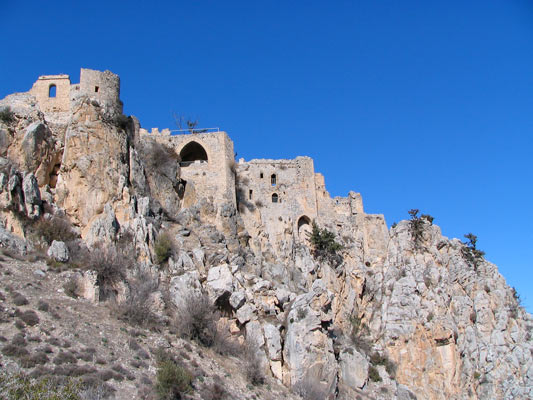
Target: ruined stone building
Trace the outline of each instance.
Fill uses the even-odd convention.
[[[288,252],[294,243],[306,243],[313,220],[339,234],[354,224],[371,224],[373,230],[386,231],[385,219],[380,215],[368,215],[364,213],[361,195],[351,191],[347,197],[331,198],[326,189],[324,177],[315,171],[313,160],[308,157],[298,157],[292,160],[255,159],[248,161],[241,159],[236,162],[233,143],[227,133],[219,130],[205,133],[186,133],[154,128],[149,131],[140,127],[140,137],[153,139],[173,149],[180,157],[180,180],[182,207],[189,207],[202,198],[210,199],[217,208],[229,203],[237,206],[247,231],[255,239],[254,248],[261,250],[268,244],[279,250],[284,248]],[[40,76],[28,93],[35,97],[41,110],[56,119],[70,112],[76,99],[83,95],[93,99],[110,114],[122,114],[122,104],[120,97],[120,80],[118,76],[108,71],[103,72],[81,68],[79,84],[72,84],[68,75],[52,75]],[[292,243],[287,243],[287,237],[292,238]]]

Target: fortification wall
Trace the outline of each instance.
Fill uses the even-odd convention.
[[[140,135],[152,138],[172,148],[182,157],[192,146],[200,145],[206,154],[208,160],[182,161],[180,172],[182,180],[186,181],[185,190],[184,207],[192,205],[201,198],[211,198],[215,205],[227,203],[235,204],[235,179],[233,171],[234,159],[233,143],[225,132],[215,132],[200,134],[170,135],[166,134],[167,130],[160,131],[163,133],[149,134],[146,130],[142,130]]]
[[[50,75],[40,76],[28,93],[35,97],[40,107],[41,111],[48,113],[58,113],[71,111],[71,102],[76,100],[80,96],[87,96],[97,100],[117,113],[122,113],[122,103],[120,100],[120,80],[119,76],[109,71],[99,71],[87,69],[80,69],[80,83],[76,84],[71,84],[69,75],[62,74],[58,75]]]
[[[70,93],[71,83],[68,75],[60,74],[62,75],[50,75],[40,76],[28,93],[35,97],[42,112],[51,112],[68,112],[70,109]]]
[[[248,231],[253,237],[260,237],[259,232],[264,232],[264,241],[257,246],[265,246],[267,241],[272,245],[279,248],[283,246],[282,241],[291,236],[297,241],[306,241],[308,236],[304,233],[310,230],[310,222],[317,217],[317,209],[314,182],[314,169],[313,160],[308,157],[298,157],[293,160],[252,160],[245,163],[242,159],[237,166],[237,188],[239,207],[243,220]]]
[[[100,102],[105,104],[113,109],[118,113],[122,113],[123,107],[120,97],[120,80],[119,76],[109,71],[100,71],[88,69],[81,69],[80,74],[80,83],[71,86],[71,97],[73,101],[79,96],[87,96]]]

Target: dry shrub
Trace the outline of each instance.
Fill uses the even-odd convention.
[[[26,325],[30,326],[34,326],[38,324],[39,322],[39,318],[37,314],[33,310],[29,310],[22,313],[21,312],[20,318]]]
[[[259,385],[263,384],[265,380],[265,376],[260,356],[259,356],[257,347],[252,344],[248,342],[244,347],[243,352],[243,358],[245,365],[245,370],[246,376],[249,382],[253,385]]]
[[[36,366],[37,365],[42,365],[46,364],[49,360],[47,356],[44,352],[37,352],[37,353],[23,357],[20,360],[20,365],[24,368],[32,368]]]
[[[22,346],[18,346],[11,344],[6,344],[2,349],[2,354],[9,357],[21,357],[28,356],[29,354],[28,350],[26,350],[26,348]]]
[[[134,263],[130,255],[119,252],[115,247],[110,246],[98,245],[90,254],[90,259],[89,264],[90,268],[96,271],[97,275],[97,284],[100,289],[100,299],[105,300],[111,297],[116,297],[116,286],[125,279],[127,267]]]
[[[196,294],[192,292],[185,296],[181,305],[178,309],[177,321],[179,321],[176,325],[177,331],[185,338],[196,341],[205,346],[209,347],[213,345],[215,341],[217,329],[216,324],[217,319],[216,310],[214,306],[209,299],[207,295],[203,294]]]
[[[75,277],[71,277],[63,286],[64,291],[67,296],[68,294],[68,296],[76,299],[78,297],[77,293],[78,289],[78,285],[77,280]]]
[[[62,365],[60,364],[70,363],[74,364],[77,363],[77,358],[73,355],[71,353],[67,352],[60,351],[53,361],[56,365]]]
[[[157,289],[159,285],[157,278],[148,273],[138,271],[135,277],[129,281],[129,292],[125,301],[117,305],[118,318],[127,322],[135,326],[144,326],[151,327],[157,324],[158,320],[157,316],[153,313],[150,307],[150,297]]]
[[[320,383],[320,379],[311,375],[312,374],[307,374],[304,379],[300,381],[292,388],[294,392],[301,396],[303,400],[321,400],[326,399],[327,391]]]
[[[223,383],[217,380],[212,383],[213,384],[206,386],[202,392],[202,398],[205,400],[222,400],[230,398],[228,393],[224,387]]]
[[[146,140],[141,143],[139,148],[141,156],[146,167],[152,172],[158,171],[160,172],[168,166],[176,167],[179,160],[179,155],[171,148],[154,140]]]
[[[33,236],[33,240],[42,241],[48,245],[50,245],[53,240],[68,242],[74,240],[78,237],[77,233],[73,231],[72,225],[67,219],[56,216],[52,216],[51,218],[41,218],[32,225],[30,237]]]
[[[14,304],[18,306],[21,306],[29,304],[29,303],[26,297],[21,294],[17,292],[12,292],[11,294]]]
[[[11,340],[11,344],[15,345],[16,346],[26,346],[27,343],[23,333],[17,333],[16,336],[15,334]]]
[[[38,305],[37,307],[39,311],[48,312],[49,310],[49,304],[41,299],[38,301]]]

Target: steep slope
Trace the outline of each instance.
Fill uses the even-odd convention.
[[[334,254],[317,257],[316,243],[298,239],[287,220],[265,219],[266,211],[253,207],[242,209],[234,199],[217,204],[197,187],[194,202],[183,202],[184,183],[176,152],[167,142],[141,135],[137,119],[123,116],[117,103],[86,95],[73,96],[68,113],[42,112],[36,99],[27,94],[15,94],[0,101],[0,107],[10,107],[0,122],[0,218],[0,245],[18,254],[42,257],[47,252],[51,267],[66,270],[55,277],[43,265],[5,261],[4,292],[26,291],[24,280],[39,279],[41,295],[54,301],[60,309],[73,310],[58,329],[70,341],[96,346],[97,327],[84,327],[84,338],[72,334],[74,315],[79,312],[113,325],[106,335],[118,338],[107,356],[130,372],[137,383],[145,373],[153,380],[156,363],[149,361],[143,367],[127,367],[128,357],[118,350],[127,342],[119,327],[130,330],[107,315],[110,304],[118,311],[134,304],[136,308],[114,314],[145,329],[145,346],[181,349],[185,342],[176,335],[195,322],[184,318],[188,300],[206,294],[217,309],[217,333],[249,349],[262,372],[279,383],[308,399],[399,398],[448,399],[533,398],[532,319],[518,304],[516,294],[492,265],[459,240],[445,238],[429,219],[414,218],[388,230],[383,217],[364,214],[360,197],[349,195],[355,211],[341,215],[328,209],[329,195],[320,198],[323,226],[343,247]],[[26,309],[15,310],[5,292],[1,305],[11,317],[2,323],[2,336],[12,341],[16,331],[13,318]],[[239,379],[229,384],[234,398],[249,398],[255,390],[261,398],[269,398],[264,386],[254,389]],[[139,385],[118,378],[113,382],[118,398],[146,396]],[[50,336],[50,324],[57,324],[40,313],[41,325],[24,329],[23,339],[35,334]],[[75,300],[51,293],[68,280],[69,291],[83,299]],[[12,369],[24,366],[19,358],[3,354],[3,362]],[[291,398],[283,388],[270,392],[271,398]],[[144,290],[139,276],[156,283]],[[218,361],[222,356],[193,347]],[[38,291],[28,295],[35,306]],[[201,381],[192,396],[201,396]],[[210,366],[210,378],[218,367]],[[97,370],[86,373],[96,377]]]

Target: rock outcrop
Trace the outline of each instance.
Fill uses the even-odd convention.
[[[85,264],[86,271],[77,275],[79,295],[96,302],[110,296],[121,301],[132,297],[141,272],[153,276],[158,285],[150,293],[150,308],[168,322],[167,308],[182,309],[188,297],[206,294],[219,311],[221,330],[238,341],[252,343],[259,366],[269,375],[306,398],[351,399],[355,398],[440,399],[524,399],[533,397],[533,319],[520,305],[513,289],[509,287],[494,265],[484,259],[464,256],[469,249],[461,241],[444,237],[437,226],[422,220],[416,233],[408,220],[388,230],[383,216],[364,214],[360,195],[352,192],[347,199],[329,199],[321,176],[309,174],[312,159],[280,160],[280,172],[266,176],[273,183],[265,190],[256,181],[249,191],[242,191],[243,177],[260,180],[274,161],[221,165],[224,191],[219,197],[208,195],[218,188],[205,174],[207,161],[216,159],[216,154],[201,154],[197,160],[189,160],[194,149],[173,148],[171,139],[145,137],[136,118],[122,116],[115,96],[112,102],[86,94],[72,97],[69,111],[40,110],[39,102],[30,94],[15,94],[0,101],[0,107],[10,108],[14,118],[0,123],[0,246],[22,254],[44,247],[49,257],[60,263]],[[293,218],[302,210],[313,215],[342,246],[335,257],[319,257],[307,235],[311,230],[309,217]],[[103,248],[112,248],[135,267],[113,273],[111,286],[106,288],[94,255]],[[280,176],[301,179],[295,189],[304,194],[297,204],[285,199]],[[258,191],[267,193],[274,206],[251,201]],[[233,153],[224,135],[212,142],[225,145],[224,152]],[[59,219],[69,226],[48,226]],[[227,198],[232,184],[236,198]]]

